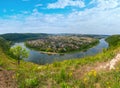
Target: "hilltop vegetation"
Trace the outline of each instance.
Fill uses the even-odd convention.
[[[98,38],[96,39],[108,36],[106,35],[92,35],[78,34],[52,34],[38,33],[7,33],[9,34],[4,34],[0,35],[0,37],[2,37],[7,40],[9,41],[18,42],[22,42],[27,40],[31,40],[43,38],[46,38],[50,36],[59,36],[57,35],[62,36],[72,36],[85,37]]]
[[[56,62],[52,64],[44,65],[38,65],[27,62],[23,62],[22,60],[20,67],[16,65],[17,62],[16,61],[5,54],[3,52],[1,48],[0,51],[0,62],[2,63],[0,66],[6,69],[12,71],[10,70],[15,71],[14,79],[16,80],[19,88],[119,88],[120,84],[119,78],[120,68],[120,63],[119,61],[115,68],[116,69],[111,70],[107,69],[103,70],[98,70],[94,69],[100,64],[104,65],[104,63],[110,61],[114,56],[115,58],[116,54],[120,52],[120,44],[119,46],[120,41],[117,41],[116,39],[117,47],[114,43],[114,38],[119,40],[120,35],[119,35],[116,37],[112,36],[107,38],[107,42],[108,41],[110,46],[108,49],[104,49],[103,52],[100,53],[94,56],[85,57],[81,59],[71,60],[66,60],[62,62]]]
[[[106,40],[109,44],[110,47],[115,47],[116,45],[116,47],[120,45],[120,35],[115,35],[108,37]]]
[[[0,36],[9,41],[18,42],[24,41],[27,40],[35,39],[40,38],[44,38],[48,36],[49,36],[49,34],[39,33],[34,33],[36,34],[32,33],[10,33],[1,35]]]
[[[8,41],[1,37],[0,38],[0,48],[2,48],[2,49],[5,53],[9,53],[9,49],[10,49],[11,42]]]

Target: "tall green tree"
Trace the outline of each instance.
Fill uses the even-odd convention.
[[[13,55],[18,61],[18,66],[20,64],[20,60],[24,58],[27,58],[29,55],[28,51],[24,48],[23,48],[20,46],[14,46],[16,47],[12,47],[10,50],[10,51]]]

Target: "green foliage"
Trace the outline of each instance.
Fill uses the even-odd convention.
[[[6,53],[8,53],[10,46],[11,42],[6,41],[4,38],[0,37],[0,48],[2,48],[2,50]]]
[[[32,88],[36,87],[39,83],[38,79],[36,77],[34,78],[29,78],[25,80],[26,87],[31,87]]]
[[[53,65],[53,67],[60,67],[61,65],[62,64],[58,62],[54,62]]]
[[[37,34],[31,33],[22,33],[24,34],[20,33],[10,33],[1,35],[0,36],[9,41],[14,41],[14,42],[18,41],[22,41],[34,39],[40,38],[44,38],[48,36],[48,34],[40,33],[35,33]]]
[[[18,65],[19,64],[21,59],[26,58],[30,55],[29,54],[28,51],[24,48],[23,48],[20,46],[15,46],[17,47],[12,47],[10,50],[10,51],[15,57],[18,61]]]
[[[61,80],[66,80],[67,76],[67,74],[65,70],[66,69],[62,69],[60,72],[60,75],[59,76]]]
[[[109,43],[110,47],[114,47],[120,45],[120,35],[113,35],[109,37],[105,40]]]
[[[71,73],[68,72],[64,69],[66,68],[62,69],[61,69],[58,74],[56,74],[54,78],[57,83],[60,84],[61,82],[65,82],[69,81],[72,77]]]
[[[0,66],[4,65],[3,64],[3,61],[0,60]]]
[[[71,87],[67,84],[64,82],[61,83],[61,88],[73,88]]]
[[[0,67],[7,69],[9,68],[9,69],[13,68],[15,64],[15,60],[9,57],[8,54],[6,54],[4,50],[2,50],[4,49],[0,47]]]
[[[48,48],[47,47],[46,52],[52,52],[53,51],[52,48]]]

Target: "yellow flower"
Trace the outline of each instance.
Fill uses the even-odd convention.
[[[93,74],[96,78],[97,73],[95,70],[93,73]]]
[[[95,70],[91,70],[88,74],[90,76],[95,76],[96,78],[97,72]]]
[[[71,71],[69,74],[69,76],[70,78],[73,74]]]
[[[92,74],[91,70],[88,74],[90,77]]]
[[[109,82],[106,82],[107,85],[109,85]]]
[[[86,78],[84,78],[84,82],[85,82],[89,79]]]
[[[42,66],[40,66],[37,68],[38,70],[42,69]]]

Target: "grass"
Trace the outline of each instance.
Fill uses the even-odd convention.
[[[116,50],[104,50],[104,52],[99,54],[95,56],[86,57],[82,59],[70,60],[66,60],[62,62],[56,62],[52,64],[45,65],[45,66],[37,65],[27,62],[23,62],[22,60],[20,66],[18,66],[16,61],[12,59],[9,58],[9,59],[3,54],[4,57],[1,57],[6,59],[2,60],[2,58],[0,61],[2,62],[2,66],[6,68],[7,69],[11,67],[12,70],[13,68],[16,72],[16,77],[18,84],[20,88],[34,88],[36,87],[45,88],[49,86],[51,87],[49,88],[57,88],[55,87],[64,88],[94,88],[94,85],[92,85],[100,82],[99,86],[100,85],[102,85],[102,87],[100,88],[106,88],[107,85],[104,84],[104,87],[103,85],[104,81],[103,83],[103,79],[105,82],[110,81],[106,77],[110,78],[108,77],[110,76],[106,76],[106,74],[113,74],[112,72],[104,73],[99,73],[95,76],[94,77],[94,72],[92,73],[91,71],[91,75],[86,75],[86,76],[81,78],[81,79],[75,77],[76,74],[72,74],[78,69],[82,71],[81,68],[86,65],[86,66],[93,65],[95,63],[100,62],[104,62],[109,60],[113,58],[111,57],[114,57],[117,51],[118,53],[119,49],[114,49]],[[106,79],[106,81],[104,79],[105,76]],[[114,78],[114,75],[111,77]],[[114,81],[116,81],[115,79]]]
[[[17,62],[17,61],[11,58],[3,53],[1,49],[0,52],[0,66],[1,66],[6,69],[13,70],[17,73],[15,73],[15,78],[17,81],[19,88],[58,88],[119,88],[120,84],[120,79],[119,81],[120,75],[119,76],[120,70],[120,64],[118,63],[115,70],[107,71],[100,71],[98,72],[95,70],[86,71],[87,68],[91,66],[93,66],[93,68],[96,63],[100,63],[108,61],[112,59],[116,54],[120,52],[120,45],[118,45],[114,48],[104,49],[103,52],[100,53],[94,56],[91,56],[85,57],[81,59],[70,60],[66,60],[62,62],[56,62],[52,64],[42,65],[38,65],[28,62],[21,61],[21,63],[18,67]],[[84,73],[84,75],[82,74],[79,73]]]

